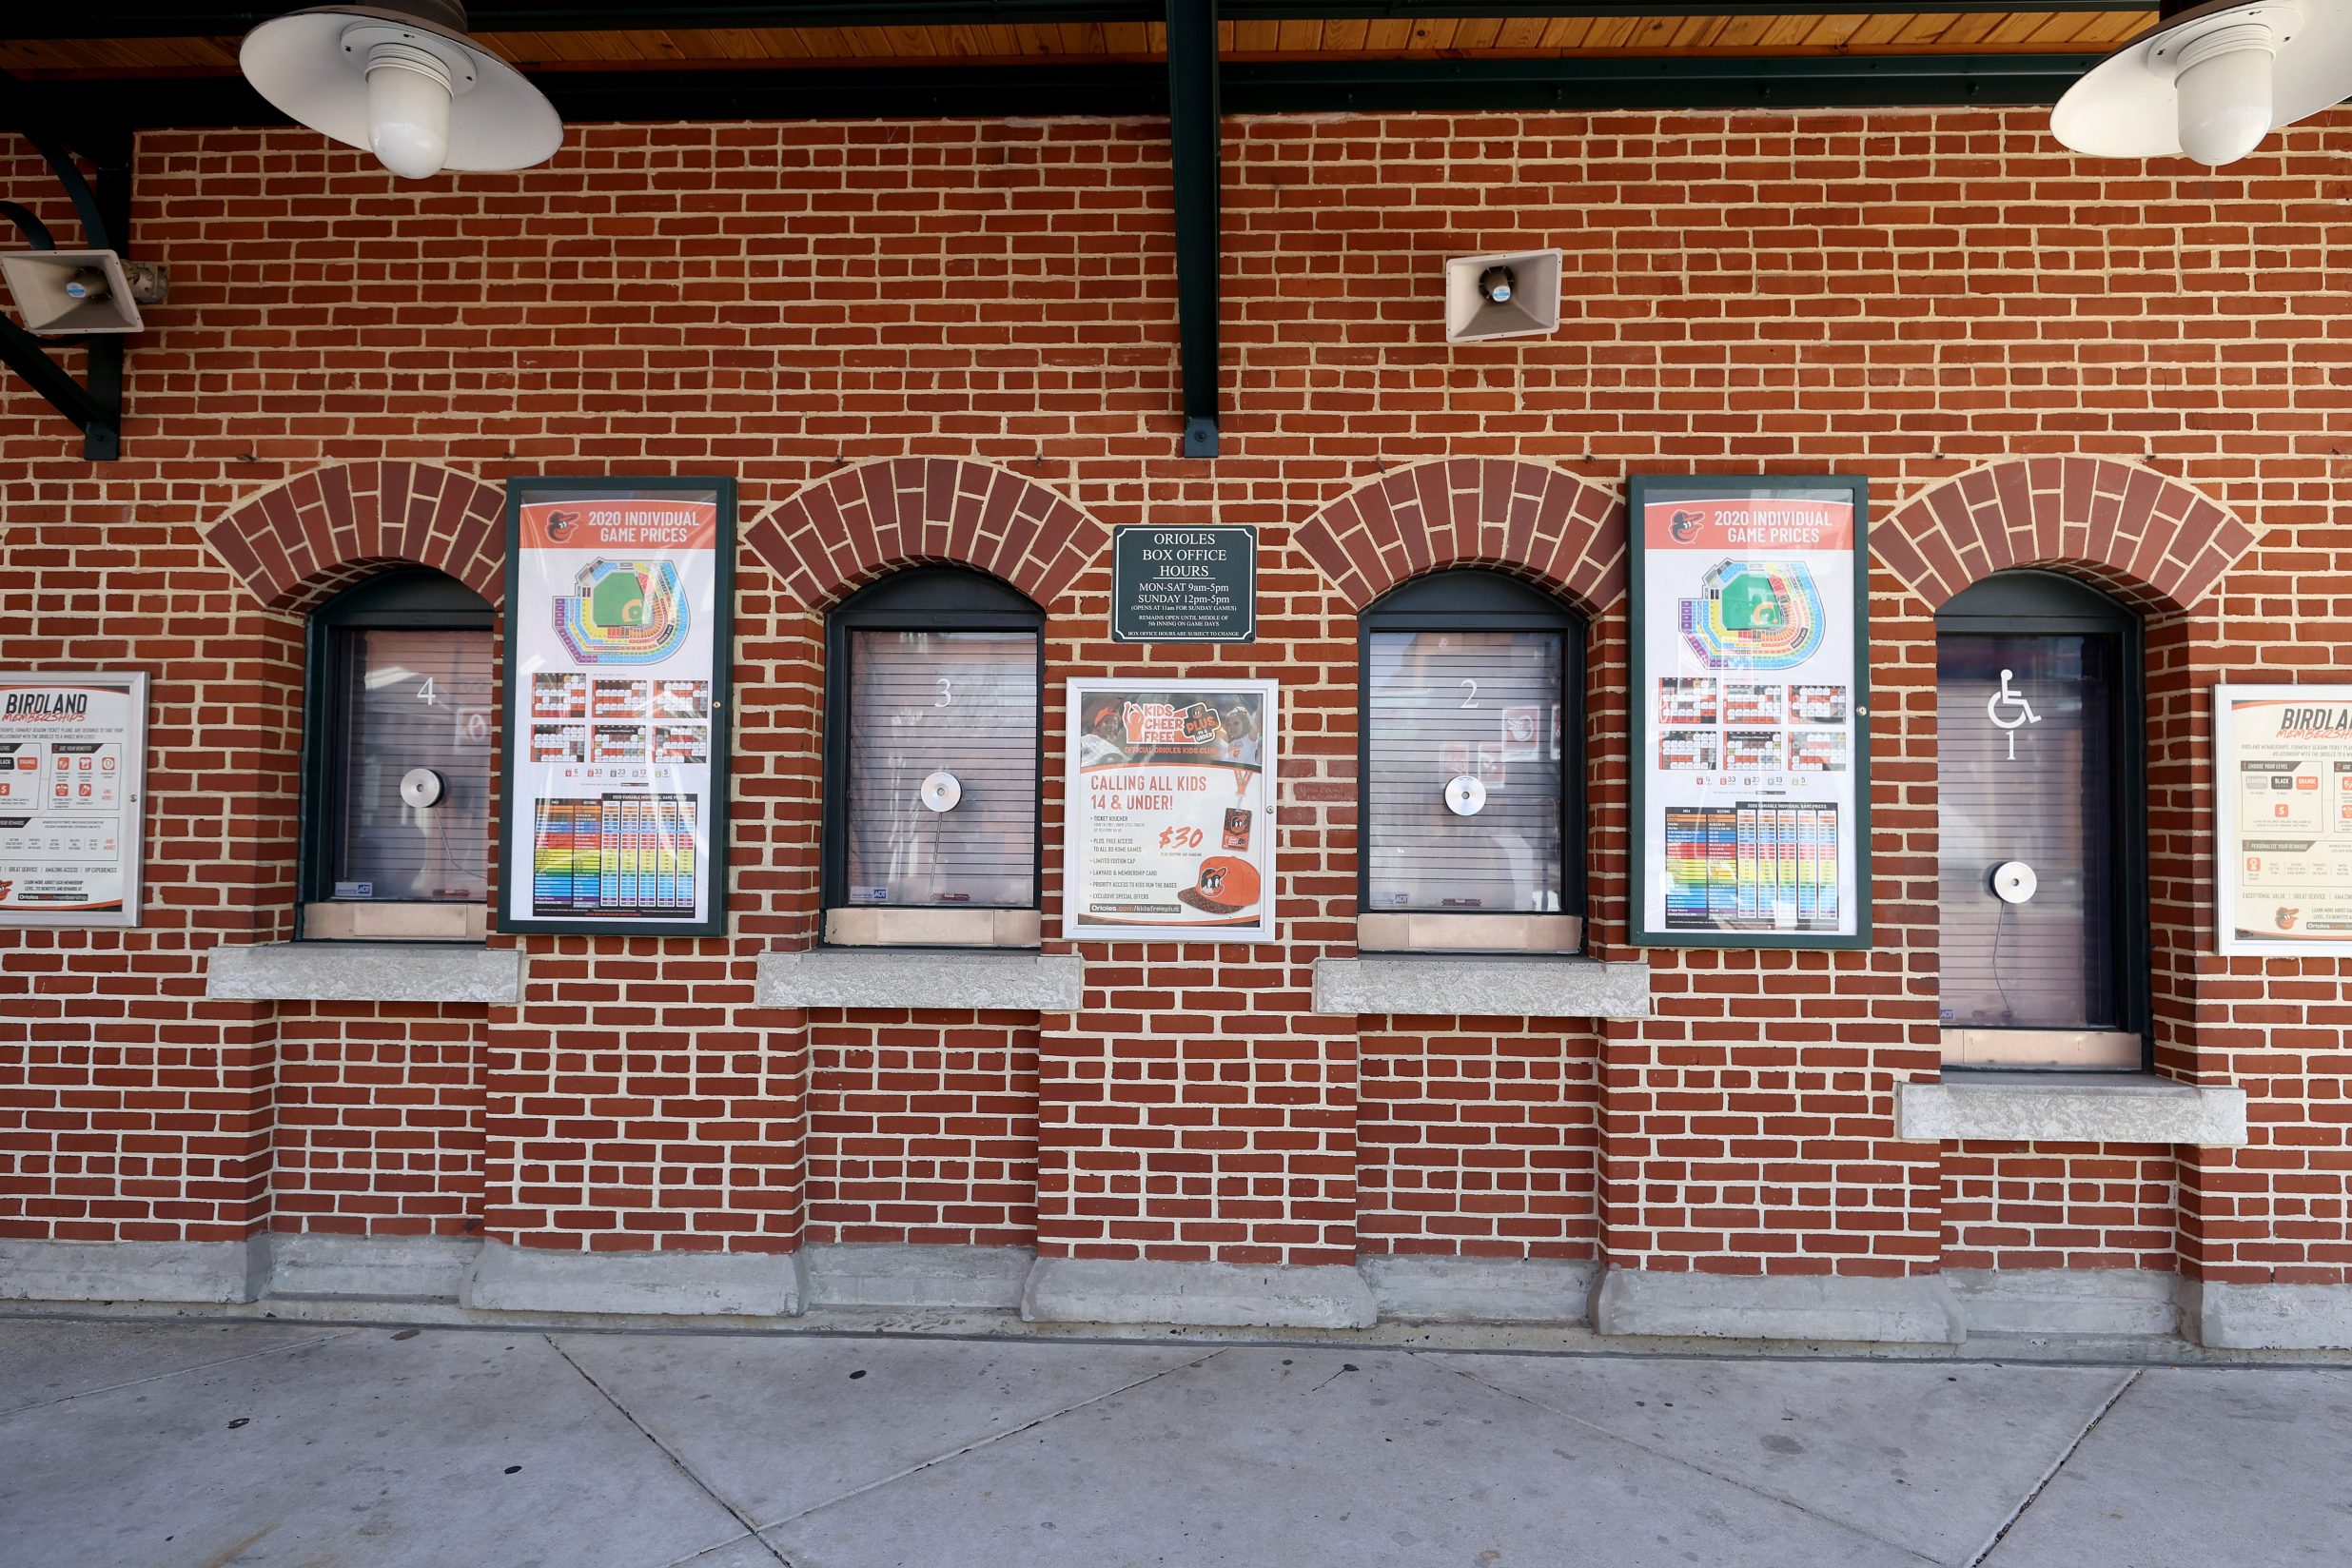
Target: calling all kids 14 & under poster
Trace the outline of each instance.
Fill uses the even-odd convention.
[[[1273,935],[1275,763],[1279,728],[1278,685],[1271,681],[1150,682],[1082,678],[1069,682],[1066,804],[1064,934],[1070,939],[1092,937],[1267,940]]]

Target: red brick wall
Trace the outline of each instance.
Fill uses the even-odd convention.
[[[2326,441],[2347,413],[2346,281],[2323,263],[2352,118],[2324,116],[2227,173],[2074,162],[2031,110],[1248,119],[1227,123],[1225,458],[1181,461],[1165,127],[1154,122],[578,127],[546,169],[407,185],[301,130],[149,133],[140,143],[134,251],[173,268],[174,295],[132,354],[126,460],[88,466],[69,427],[10,381],[0,397],[0,664],[145,668],[154,678],[149,922],[141,931],[0,935],[0,1233],[213,1239],[265,1225],[480,1226],[537,1245],[778,1248],[811,1237],[1021,1236],[1022,1021],[932,1049],[868,1017],[823,1022],[754,1005],[755,954],[813,937],[821,607],[889,564],[946,557],[993,566],[1047,604],[1049,677],[1143,671],[1274,676],[1285,683],[1280,944],[1094,948],[1083,1008],[1035,1027],[1036,1240],[1049,1251],[1333,1262],[1367,1246],[1583,1252],[1646,1267],[1901,1272],[2016,1252],[1992,1235],[2098,1234],[2065,1256],[2164,1258],[2141,1234],[2160,1207],[2184,1264],[2236,1279],[2352,1279],[2338,966],[2209,956],[2207,684],[2324,675],[2346,645],[2348,473]],[[1654,952],[1660,1016],[1641,1025],[1402,1029],[1305,1011],[1312,959],[1352,951],[1355,610],[1383,584],[1445,558],[1504,561],[1594,611],[1591,900],[1596,952],[1624,959],[1623,607],[1600,554],[1526,552],[1512,521],[1525,478],[1411,466],[1435,458],[1522,461],[1606,501],[1629,469],[1863,473],[1873,486],[1875,951],[1852,955]],[[204,949],[286,935],[292,890],[302,605],[372,561],[423,558],[496,589],[472,482],[545,470],[734,472],[742,480],[732,937],[690,942],[531,937],[524,1005],[492,1011],[466,1066],[463,1009],[384,1008],[344,1018],[201,999]],[[1940,593],[2008,559],[2094,573],[2148,610],[2160,1066],[2254,1093],[2252,1147],[2184,1157],[2176,1198],[2110,1207],[2113,1150],[1999,1155],[1895,1142],[1892,1088],[1936,1069],[1932,618]],[[1264,530],[1260,642],[1186,654],[1109,644],[1103,527],[1214,519]],[[1555,338],[1446,348],[1434,323],[1441,257],[1545,243],[1567,250],[1566,325]],[[978,461],[1026,480],[1006,516],[959,512],[967,480],[881,516],[859,463],[910,457]],[[864,1166],[891,1137],[858,1118],[905,1080],[988,1123],[895,1173]],[[0,189],[70,233],[70,214],[21,147],[0,159]],[[1555,1075],[1561,1100],[1528,1107],[1511,1064]],[[480,1164],[440,1118],[480,1099]],[[431,465],[386,519],[387,465]],[[2045,483],[1999,463],[2099,459]]]
[[[2171,1147],[2121,1145],[2062,1147],[1965,1141],[1948,1147],[1943,1163],[1943,1262],[1955,1268],[2130,1268],[2166,1270],[2174,1265],[2178,1170]]]

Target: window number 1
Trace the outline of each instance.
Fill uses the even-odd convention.
[[[1460,706],[1463,709],[1474,709],[1479,707],[1478,695],[1478,682],[1474,679],[1463,678],[1460,683],[1465,694],[1463,700]]]
[[[437,700],[433,678],[426,676],[415,696],[420,699],[424,701],[429,705],[434,705]]]
[[[951,706],[952,695],[951,677],[937,677],[938,696],[933,704],[933,708],[944,709]]]

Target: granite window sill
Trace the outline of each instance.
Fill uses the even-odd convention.
[[[762,1006],[903,1010],[928,1009],[1067,1012],[1079,1008],[1084,977],[1083,960],[1077,955],[953,949],[817,950],[764,952],[758,959],[756,999]]]
[[[1645,962],[1604,963],[1583,956],[1371,954],[1350,959],[1320,959],[1314,969],[1313,1011],[1329,1015],[1424,1015],[1581,1018],[1644,1018],[1651,1014],[1650,969]]]
[[[2071,1144],[2126,1143],[2242,1147],[2247,1142],[2246,1091],[2231,1087],[2204,1087],[2146,1073],[1989,1072],[1949,1073],[1942,1081],[1903,1083],[1897,1092],[1897,1137],[1910,1141],[1941,1142],[1964,1139]]]
[[[336,941],[215,946],[207,952],[206,995],[227,1000],[455,1004],[512,1006],[519,1003],[523,958],[519,949],[491,949],[474,944]]]

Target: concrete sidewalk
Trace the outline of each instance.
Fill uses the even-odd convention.
[[[0,1319],[0,1558],[11,1567],[581,1568],[1107,1568],[1134,1564],[1372,1568],[1377,1565],[1991,1564],[1991,1568],[2341,1563],[2352,1558],[2352,1372],[2336,1369],[1534,1355],[1364,1346],[539,1330]]]

